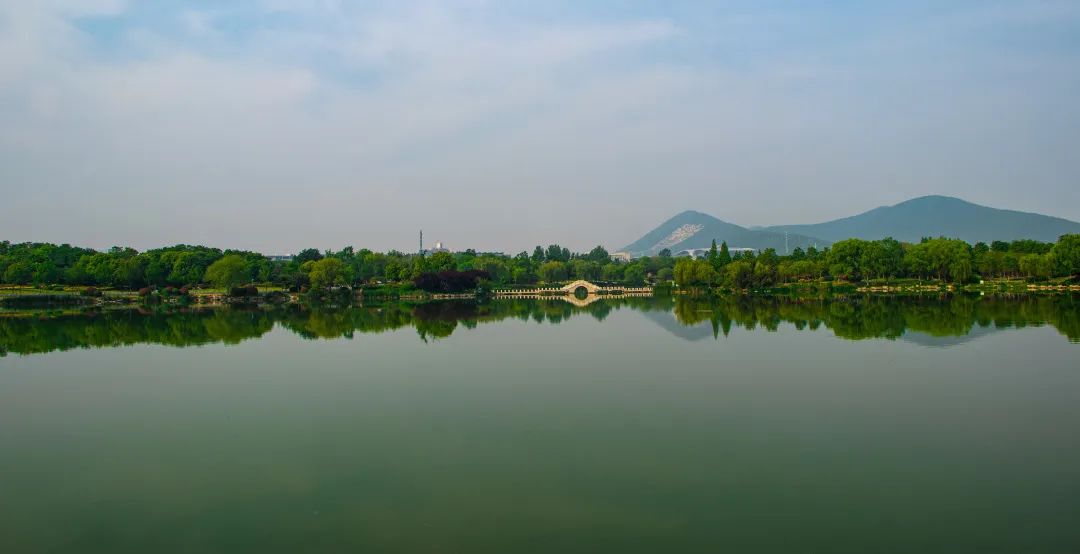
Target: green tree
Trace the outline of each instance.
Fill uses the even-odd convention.
[[[904,264],[910,274],[922,279],[930,275],[932,271],[928,248],[926,248],[925,243],[915,245],[911,245],[905,252],[904,257]]]
[[[900,277],[903,271],[903,261],[904,251],[903,244],[891,237],[888,237],[876,242],[881,246],[883,253],[882,276],[887,277]]]
[[[601,274],[601,279],[606,282],[618,282],[622,281],[624,275],[625,265],[611,262],[602,267]]]
[[[512,278],[515,284],[532,284],[538,282],[538,276],[532,271],[530,267],[516,267],[512,273]]]
[[[951,254],[948,267],[949,269],[949,276],[954,282],[961,283],[970,279],[974,273],[973,266],[973,259],[968,245],[962,241],[955,240],[951,242]]]
[[[717,275],[711,264],[705,259],[697,260],[690,258],[682,258],[677,261],[673,271],[673,276],[676,284],[682,287],[708,287],[713,285],[717,279]]]
[[[308,273],[312,287],[316,289],[324,289],[333,286],[346,284],[350,279],[347,273],[347,265],[338,258],[324,258],[319,260],[310,262]]]
[[[568,275],[566,264],[559,261],[548,261],[541,265],[538,270],[538,274],[541,280],[548,283],[560,282],[566,280]]]
[[[847,239],[833,244],[827,255],[830,273],[835,277],[850,280],[860,280],[863,275],[862,264],[864,251],[867,247],[868,242],[860,239]]]
[[[570,260],[570,253],[568,249],[564,248],[557,244],[550,244],[544,254],[544,258],[549,261],[557,261],[566,262]]]
[[[755,286],[762,287],[769,287],[775,285],[777,281],[777,266],[763,261],[759,259],[754,263],[753,278],[753,282]]]
[[[1053,276],[1058,264],[1056,258],[1052,253],[1044,254],[1031,253],[1021,256],[1019,260],[1020,271],[1027,277],[1032,278],[1045,279]]]
[[[983,277],[1004,276],[1004,253],[992,250],[983,254],[978,260],[976,264],[976,268]]]
[[[177,252],[170,272],[167,278],[169,283],[177,286],[195,284],[202,281],[207,266],[214,260],[210,259],[207,253],[192,249],[187,249]],[[215,260],[217,256],[213,256]]]
[[[639,264],[635,263],[628,266],[624,272],[624,277],[623,281],[625,285],[639,286],[644,284],[645,274],[644,268]]]
[[[385,262],[383,274],[384,279],[389,282],[412,279],[411,270],[411,266],[406,264],[406,259],[396,256],[387,256]]]
[[[296,254],[294,258],[298,265],[302,265],[304,262],[311,261],[317,261],[323,258],[323,255],[317,249],[309,248],[310,249],[305,249]]]
[[[589,280],[596,280],[600,278],[601,274],[601,267],[599,263],[586,259],[578,258],[571,262],[572,273],[574,278]]]
[[[485,255],[475,259],[474,268],[487,272],[491,277],[492,281],[499,284],[510,282],[512,278],[512,272],[507,262],[502,259],[492,256]]]
[[[774,248],[765,248],[756,259],[756,263],[763,264],[774,267],[779,264],[779,257]]]
[[[33,276],[33,268],[29,262],[23,261],[18,261],[8,266],[3,276],[4,282],[11,284],[29,284]]]
[[[438,272],[457,269],[454,257],[450,252],[436,252],[427,257],[425,271]]]
[[[970,278],[974,271],[972,254],[970,246],[962,240],[939,238],[925,240],[919,244],[911,246],[905,254],[905,264],[913,274],[920,276],[933,275],[944,281],[962,282]]]
[[[1014,240],[1009,247],[1009,251],[1012,252],[1022,254],[1045,254],[1049,252],[1053,246],[1052,244],[1028,239]]]
[[[606,249],[599,245],[591,250],[585,257],[588,260],[598,264],[602,264],[607,263],[610,259],[610,254]]]
[[[749,288],[753,285],[754,273],[754,266],[752,262],[744,260],[740,260],[732,262],[725,267],[724,276],[724,281],[728,286],[739,289]]]
[[[228,290],[234,287],[241,285],[250,281],[251,277],[247,263],[243,256],[233,254],[224,256],[210,265],[207,269],[205,275],[205,279],[216,287]]]
[[[413,280],[417,278],[422,274],[430,272],[429,265],[427,258],[423,256],[418,255],[412,257],[411,262],[405,261],[410,264],[407,269],[401,272],[401,280]]]
[[[718,256],[719,263],[721,268],[725,266],[731,262],[732,258],[726,241],[722,241],[720,249]]]
[[[878,241],[870,241],[863,244],[860,255],[858,266],[863,272],[865,278],[881,278],[887,276],[889,271],[885,247]]]
[[[1058,241],[1053,247],[1051,251],[1057,263],[1057,273],[1064,276],[1080,276],[1080,234],[1070,234],[1061,236]]]

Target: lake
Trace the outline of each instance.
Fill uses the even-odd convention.
[[[264,308],[104,309],[87,312],[13,313],[0,317],[0,552],[61,552],[565,552],[1080,553],[1080,296],[1013,297],[657,298],[604,299],[580,307],[559,299]]]

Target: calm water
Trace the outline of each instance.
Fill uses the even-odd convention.
[[[582,308],[558,300],[262,310],[116,311],[0,319],[0,552],[522,552],[1075,553],[1080,544],[1080,298],[1000,298],[675,301],[667,298],[601,301]]]

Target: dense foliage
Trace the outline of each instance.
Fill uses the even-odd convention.
[[[490,279],[490,274],[482,270],[469,270],[465,271],[445,270],[437,273],[432,272],[422,274],[414,279],[414,285],[421,290],[432,293],[460,293],[475,290],[481,281]]]
[[[780,256],[770,248],[757,254],[741,253],[729,256],[725,245],[718,249],[714,244],[708,255],[700,259],[680,259],[674,269],[674,281],[682,286],[719,286],[736,289],[771,287],[779,284],[822,279],[836,279],[856,282],[896,278],[933,279],[954,283],[964,283],[976,278],[1026,278],[1034,280],[1056,277],[1074,277],[1080,275],[1080,235],[1063,235],[1056,244],[1028,240],[971,245],[958,239],[928,238],[914,244],[902,243],[892,239],[875,240],[849,239],[838,242],[823,250],[796,248],[790,255]]]
[[[276,285],[295,290],[398,283],[412,283],[422,275],[446,272],[483,272],[494,285],[531,284],[577,278],[627,284],[642,284],[648,276],[675,265],[670,255],[625,262],[613,261],[607,251],[599,246],[586,253],[573,253],[568,249],[555,244],[512,256],[499,253],[478,253],[472,250],[457,253],[439,252],[424,256],[393,251],[384,253],[350,247],[337,251],[302,250],[290,260],[273,260],[259,253],[183,245],[140,252],[133,249],[116,247],[103,252],[63,244],[0,242],[0,283],[26,285],[78,285],[135,290],[139,289],[207,285],[225,290],[252,282]],[[454,285],[439,288],[443,291],[460,289]]]
[[[726,244],[715,245],[703,259],[673,258],[669,251],[629,261],[614,260],[600,245],[586,253],[575,253],[555,244],[510,256],[501,253],[439,252],[424,256],[393,251],[385,253],[349,247],[339,251],[302,250],[290,260],[273,260],[259,253],[183,245],[145,251],[116,247],[103,252],[63,244],[0,242],[0,283],[26,285],[76,285],[134,290],[138,289],[210,285],[226,290],[249,283],[276,284],[292,290],[414,282],[427,291],[429,278],[417,281],[422,275],[474,271],[486,273],[484,279],[497,286],[558,282],[578,278],[603,283],[632,285],[671,280],[682,286],[719,286],[742,289],[824,278],[852,281],[899,278],[939,279],[950,282],[963,282],[977,277],[1042,279],[1080,275],[1080,235],[1064,235],[1055,244],[1027,240],[970,245],[960,240],[940,238],[910,244],[888,239],[874,241],[848,239],[821,250],[796,248],[790,255],[780,256],[771,248],[758,253],[729,253]],[[461,287],[439,285],[441,292]]]

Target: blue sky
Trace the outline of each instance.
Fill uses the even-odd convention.
[[[1080,220],[1080,101],[1080,2],[1062,2],[366,2],[270,0],[250,2],[0,0],[0,238],[143,248],[185,241],[285,253],[309,246],[413,249],[417,229],[454,247],[517,251],[556,241],[576,249],[623,246],[680,210],[696,209],[742,225],[817,222],[926,194],[950,194],[987,205],[1034,211]]]

